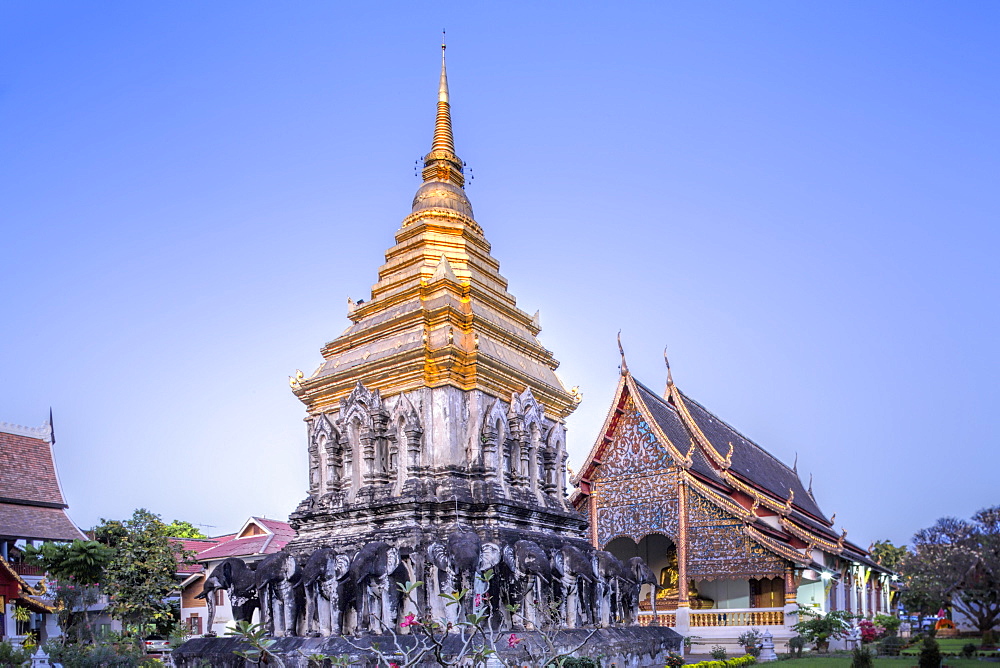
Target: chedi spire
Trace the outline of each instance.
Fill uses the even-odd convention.
[[[473,218],[471,205],[464,192],[465,180],[463,170],[464,162],[455,154],[454,139],[452,129],[449,92],[445,55],[446,45],[442,43],[442,56],[436,118],[431,150],[423,158],[424,167],[421,173],[424,182],[415,195],[413,205],[413,212],[433,208],[439,208],[453,210]]]

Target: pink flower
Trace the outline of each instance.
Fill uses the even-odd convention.
[[[411,613],[406,615],[403,622],[400,623],[401,628],[405,628],[414,625],[419,625],[419,621],[416,620],[414,614]]]
[[[390,668],[400,668],[399,664],[395,662],[390,662],[389,667]]]
[[[508,648],[515,648],[521,641],[522,643],[523,638],[518,638],[513,632],[508,639]]]
[[[482,596],[479,594],[477,594],[474,599],[474,606],[477,607],[481,606],[482,600]]]

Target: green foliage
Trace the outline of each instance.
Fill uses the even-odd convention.
[[[932,614],[942,607],[951,605],[972,621],[981,632],[994,627],[1000,620],[1000,505],[978,511],[969,521],[952,518],[941,518],[931,527],[918,531],[913,538],[913,551],[906,555],[900,568],[906,586],[902,594],[902,602],[908,611],[926,615]]]
[[[876,614],[873,621],[874,625],[883,627],[886,631],[887,635],[895,635],[897,634],[902,622],[899,618],[891,615]]]
[[[977,650],[977,646],[973,643],[967,643],[962,647],[961,654],[962,658],[970,658],[974,656]]]
[[[4,641],[0,643],[0,668],[15,668],[19,667],[31,658],[30,653],[19,646],[15,646],[12,642]]]
[[[738,658],[729,660],[721,660],[705,661],[692,664],[688,664],[686,668],[742,668],[756,663],[757,658],[748,654]]]
[[[872,557],[878,564],[892,571],[898,571],[908,551],[906,546],[895,546],[888,540],[880,540],[874,542],[869,549]]]
[[[759,645],[762,640],[762,635],[756,628],[752,628],[745,632],[738,637],[737,641],[740,646],[744,648],[745,652],[759,658],[761,649]]]
[[[98,584],[101,580],[104,569],[113,555],[114,550],[97,541],[86,541],[77,539],[69,543],[61,543],[45,542],[38,546],[26,545],[25,552],[26,560],[41,567],[50,575],[58,580],[72,580],[80,584]]]
[[[60,664],[65,668],[102,668],[106,667],[123,668],[133,668],[139,665],[143,655],[141,647],[135,642],[113,635],[105,641],[93,644],[62,642],[58,640],[46,644],[44,648],[49,655],[51,662]]]
[[[886,656],[898,656],[900,653],[904,643],[902,639],[897,636],[893,635],[892,636],[888,636],[879,642],[877,646],[880,654]]]
[[[720,661],[724,661],[727,656],[727,652],[724,646],[718,645],[713,645],[710,650],[710,654],[715,660]]]
[[[94,531],[98,539],[115,550],[105,569],[105,592],[111,596],[109,613],[128,627],[138,629],[140,636],[149,625],[172,618],[172,611],[164,599],[177,587],[174,577],[177,567],[175,556],[177,548],[165,533],[165,526],[158,516],[144,509],[139,509],[126,521],[104,520]]]
[[[165,525],[165,535],[172,537],[188,539],[207,538],[196,526],[187,521],[174,519],[170,524]]]
[[[796,635],[788,640],[788,647],[791,651],[792,656],[801,658],[806,642],[805,638],[799,635]]]
[[[860,643],[853,649],[852,653],[851,668],[873,668],[873,653],[869,648]]]
[[[791,627],[808,642],[816,644],[821,644],[844,636],[850,627],[850,621],[856,616],[846,611],[832,611],[824,615],[801,609],[799,614],[806,617]]]
[[[264,663],[282,668],[284,664],[280,657],[269,649],[275,644],[276,640],[268,637],[266,628],[261,624],[254,624],[244,621],[236,622],[236,630],[228,631],[226,635],[237,637],[251,645],[248,650],[234,650],[234,653],[243,658],[249,663],[256,665]]]
[[[923,641],[923,646],[920,653],[918,663],[920,668],[940,668],[942,656],[937,642],[932,638],[928,638]]]
[[[570,657],[563,660],[561,664],[560,664],[562,668],[601,668],[601,663],[599,659],[595,659],[588,657]]]

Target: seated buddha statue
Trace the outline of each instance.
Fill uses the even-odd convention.
[[[665,610],[676,610],[679,599],[679,577],[676,552],[669,555],[668,565],[662,568],[660,572],[660,583],[656,597],[658,605],[662,602]],[[699,596],[694,580],[688,580],[688,593],[689,605],[691,609],[705,609],[714,607],[714,600]]]

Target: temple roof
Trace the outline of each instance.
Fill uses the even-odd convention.
[[[0,427],[0,537],[45,540],[62,540],[85,539],[84,535],[66,515],[66,506],[56,470],[53,449],[51,423],[39,428],[22,427],[3,423]]]
[[[795,471],[681,391],[670,378],[664,397],[633,378],[625,365],[624,369],[614,401],[602,431],[580,471],[571,482],[578,488],[571,496],[572,503],[579,509],[599,477],[599,468],[609,457],[616,414],[622,413],[629,396],[639,411],[655,424],[654,432],[664,447],[688,474],[695,492],[722,510],[743,519],[750,537],[784,558],[801,563],[812,563],[811,551],[817,549],[876,567],[862,548],[846,540],[846,531],[839,534]]]

